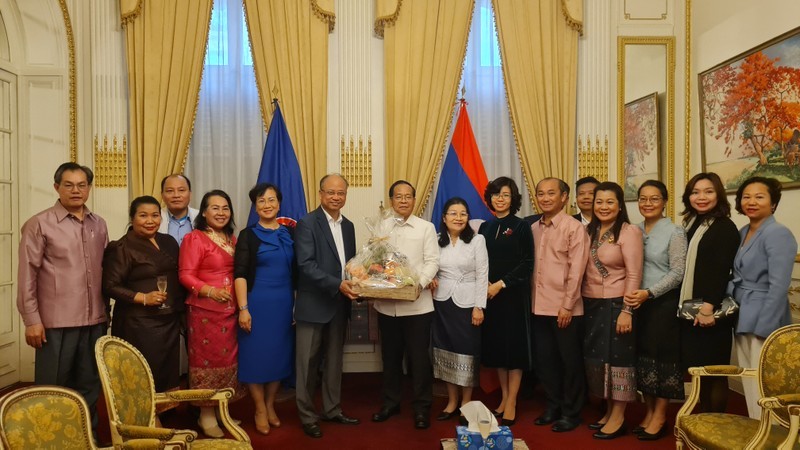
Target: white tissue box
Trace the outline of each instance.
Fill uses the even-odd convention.
[[[471,450],[513,450],[513,436],[508,426],[500,426],[499,431],[490,433],[485,442],[479,432],[470,432],[466,426],[457,426],[456,430],[457,432],[456,441],[458,449]]]

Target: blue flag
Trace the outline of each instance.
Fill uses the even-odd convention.
[[[469,207],[470,219],[490,220],[494,218],[483,198],[483,193],[488,183],[485,171],[468,116],[466,108],[466,102],[462,99],[458,118],[442,169],[431,219],[438,231],[445,203],[452,197],[460,197],[464,199]]]
[[[266,140],[261,164],[257,179],[257,183],[267,182],[276,185],[282,193],[278,223],[292,227],[301,218],[308,213],[300,168],[288,131],[277,100],[274,100],[275,109]],[[252,205],[248,221],[248,226],[253,226],[258,220],[258,215]]]

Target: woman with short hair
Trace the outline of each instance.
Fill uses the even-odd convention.
[[[522,197],[514,180],[507,177],[499,177],[488,184],[484,193],[484,199],[496,215],[496,219],[480,224],[479,233],[485,238],[489,262],[489,283],[487,291],[487,302],[482,329],[481,359],[483,366],[497,368],[502,394],[500,405],[494,410],[495,415],[502,416],[502,425],[512,426],[516,420],[516,403],[523,371],[532,369],[532,351],[530,339],[531,293],[530,282],[533,266],[533,239],[530,226],[516,215],[521,206]]]
[[[749,223],[739,230],[742,243],[736,254],[733,265],[733,278],[728,290],[740,305],[739,316],[735,330],[734,345],[739,366],[753,368],[758,366],[760,353],[766,338],[777,329],[792,322],[788,293],[798,244],[791,231],[785,226],[777,222],[774,216],[781,198],[781,183],[774,178],[750,177],[737,189],[735,209],[749,218]],[[743,385],[749,416],[755,419],[760,418],[761,410],[757,402],[761,395],[756,379],[744,378]]]
[[[282,195],[277,186],[267,183],[260,183],[250,190],[249,196],[258,216],[258,221],[239,233],[234,258],[234,285],[239,311],[239,381],[247,383],[255,408],[255,426],[259,433],[268,434],[271,427],[279,427],[281,423],[275,410],[275,400],[281,381],[293,373],[295,336],[293,327],[294,279],[294,254],[292,232],[277,221]]]

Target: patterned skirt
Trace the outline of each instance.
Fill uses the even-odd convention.
[[[479,386],[480,355],[481,343],[481,328],[471,324],[473,307],[462,308],[455,304],[451,298],[445,301],[434,301],[435,312],[432,325],[432,337],[434,377],[455,385],[467,387]]]
[[[659,297],[645,302],[636,310],[637,346],[637,376],[638,388],[644,394],[662,398],[675,399],[684,399],[683,373],[680,362],[680,320],[676,315],[678,305],[679,289],[675,289]]]
[[[635,322],[632,333],[616,334],[616,323],[623,306],[623,299],[620,297],[611,299],[598,299],[584,298],[584,318],[586,330],[584,342],[584,354],[588,388],[591,394],[601,398],[619,401],[636,401],[636,347]]]
[[[229,312],[211,311],[187,304],[187,340],[189,356],[189,386],[193,389],[213,389],[232,388],[235,392],[231,402],[242,398],[245,394],[243,387],[238,380],[238,368],[237,321],[236,309],[232,308]],[[192,402],[196,406],[217,406],[217,401]]]

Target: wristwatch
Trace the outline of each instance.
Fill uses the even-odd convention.
[[[648,295],[647,299],[650,300],[654,299],[655,297],[651,290],[648,288],[646,291]]]

